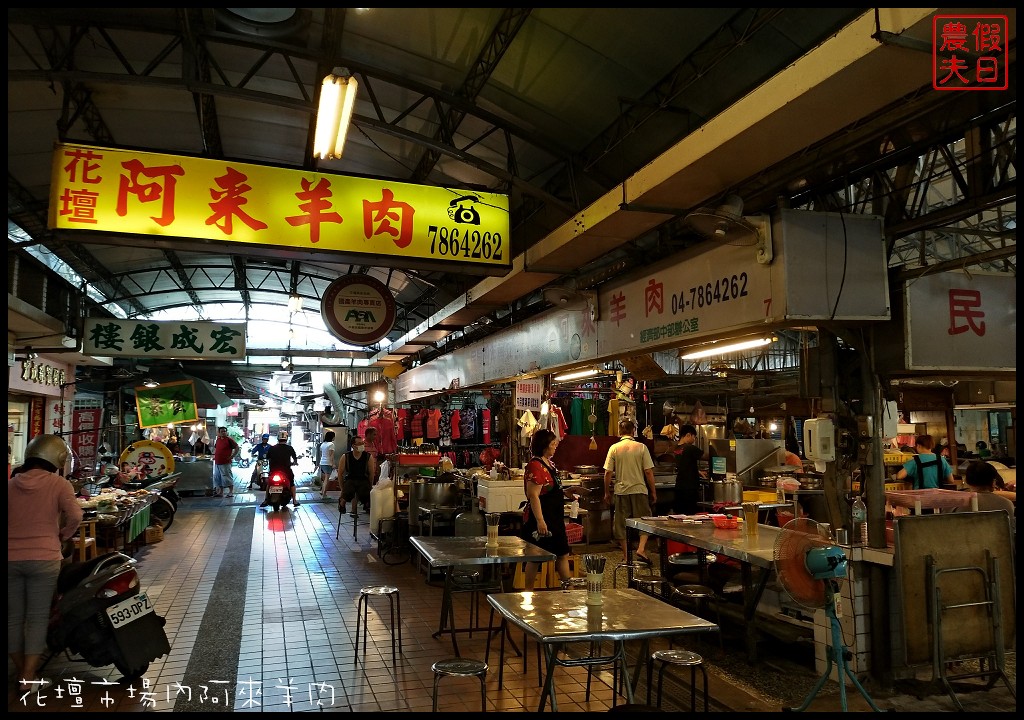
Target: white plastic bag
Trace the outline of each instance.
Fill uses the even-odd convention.
[[[389,479],[390,477],[391,464],[389,460],[384,460],[379,467],[379,472],[378,477],[379,481],[383,481],[385,479]]]
[[[394,517],[396,504],[394,483],[388,478],[384,478],[370,489],[370,528],[373,533],[379,532],[379,524],[381,520]]]

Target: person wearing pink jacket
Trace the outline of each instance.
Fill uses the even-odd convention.
[[[45,649],[49,614],[63,557],[62,544],[74,535],[82,521],[83,513],[70,482],[62,476],[69,454],[67,444],[57,435],[44,435],[32,439],[27,445],[24,464],[13,470],[8,485],[8,651],[16,669],[20,692],[43,689],[37,672]]]

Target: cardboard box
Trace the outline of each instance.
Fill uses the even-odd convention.
[[[145,540],[146,544],[153,544],[163,540],[163,529],[159,526],[151,526],[146,528],[145,533]]]

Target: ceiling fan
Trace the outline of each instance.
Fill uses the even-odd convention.
[[[578,305],[586,304],[592,320],[598,320],[598,294],[596,290],[590,291],[578,290],[574,288],[565,286],[550,286],[543,289],[542,293],[544,300],[558,308],[568,309]]]
[[[684,224],[705,238],[723,244],[739,246],[757,246],[757,261],[762,264],[770,263],[773,258],[770,221],[767,215],[743,216],[744,201],[738,195],[729,194],[723,203],[715,207],[703,206],[691,211],[684,219]]]

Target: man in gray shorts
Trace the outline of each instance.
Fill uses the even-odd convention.
[[[619,423],[620,441],[610,447],[604,465],[605,502],[611,505],[614,491],[614,510],[613,537],[620,542],[624,560],[627,560],[627,541],[625,520],[650,515],[657,498],[654,473],[654,464],[647,445],[635,440],[635,423],[631,420],[624,420]],[[641,563],[651,564],[645,553],[648,535],[641,532],[637,550],[637,558]]]

